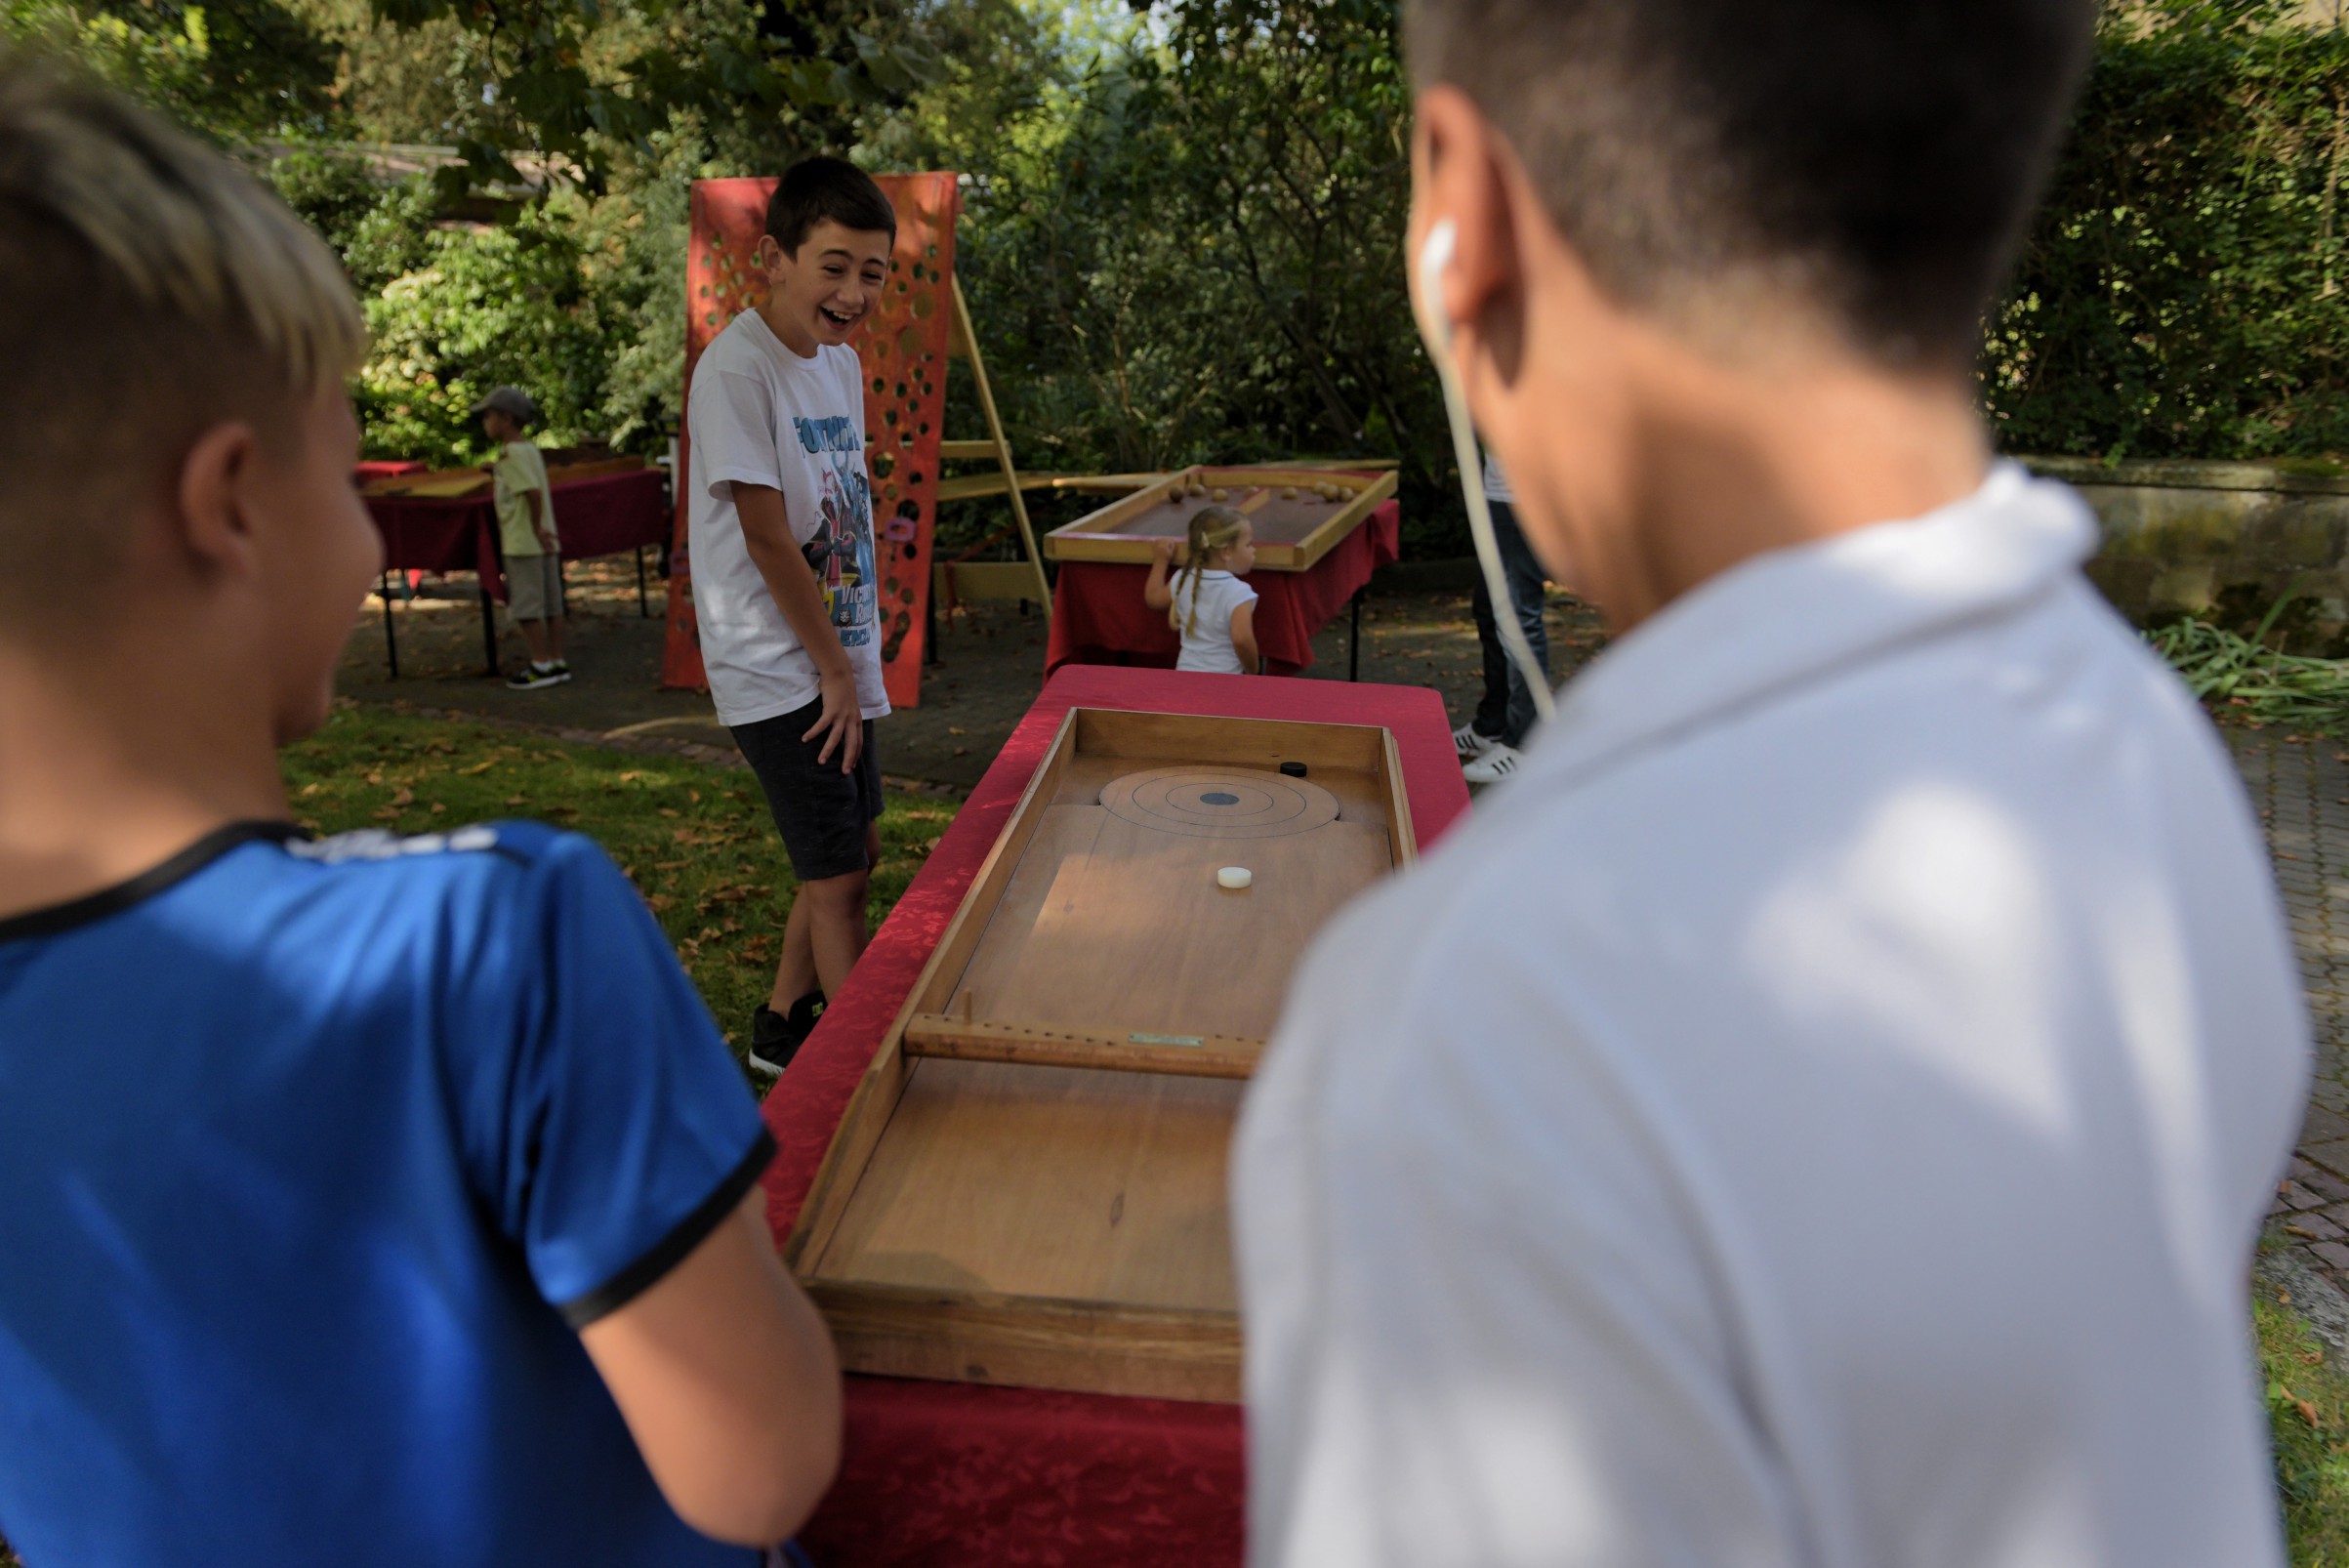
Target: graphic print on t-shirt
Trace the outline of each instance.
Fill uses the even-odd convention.
[[[862,646],[872,640],[878,603],[870,499],[870,481],[863,465],[861,440],[853,421],[844,415],[815,419],[794,416],[793,425],[803,448],[812,456],[827,460],[819,473],[820,521],[816,532],[802,549],[823,591],[830,618],[845,647]]]

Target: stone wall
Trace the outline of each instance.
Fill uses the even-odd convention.
[[[2090,459],[2023,459],[2033,472],[2073,484],[2099,516],[2105,542],[2088,574],[2123,613],[2140,623],[2182,612],[2214,615],[2227,624],[2256,623],[2282,595],[2294,594],[2285,620],[2296,650],[2338,654],[2349,641],[2349,477],[2320,471],[2330,466],[2149,461],[2106,465]]]

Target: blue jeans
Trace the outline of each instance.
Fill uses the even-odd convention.
[[[1532,690],[1501,640],[1485,581],[1480,570],[1474,589],[1472,606],[1482,653],[1484,690],[1470,723],[1479,734],[1514,747],[1522,745],[1538,718]],[[1510,504],[1496,501],[1490,504],[1496,541],[1512,610],[1546,681],[1549,661],[1544,607],[1545,571],[1533,553],[1517,523]]]

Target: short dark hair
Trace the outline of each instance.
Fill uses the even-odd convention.
[[[830,219],[852,230],[896,232],[896,217],[891,203],[872,177],[845,159],[817,155],[791,165],[780,179],[767,205],[764,227],[788,255],[796,255],[816,224]]]
[[[1983,312],[1998,289],[2051,159],[2093,32],[2095,0],[1411,0],[1407,32],[1414,73],[1422,85],[1439,80],[1465,92],[1511,144],[1562,233],[1620,303],[1672,312],[1741,285],[1815,302],[1871,356],[1888,363],[1969,364],[1978,350]]]

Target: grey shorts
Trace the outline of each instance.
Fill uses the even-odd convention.
[[[730,728],[732,735],[761,786],[796,875],[803,884],[868,869],[866,827],[881,816],[885,805],[873,721],[862,721],[862,754],[853,771],[842,772],[838,748],[828,762],[816,761],[821,742],[802,739],[822,714],[820,699],[788,714]]]
[[[545,620],[561,617],[563,613],[561,559],[556,553],[510,557],[506,561],[510,618],[515,621]]]

